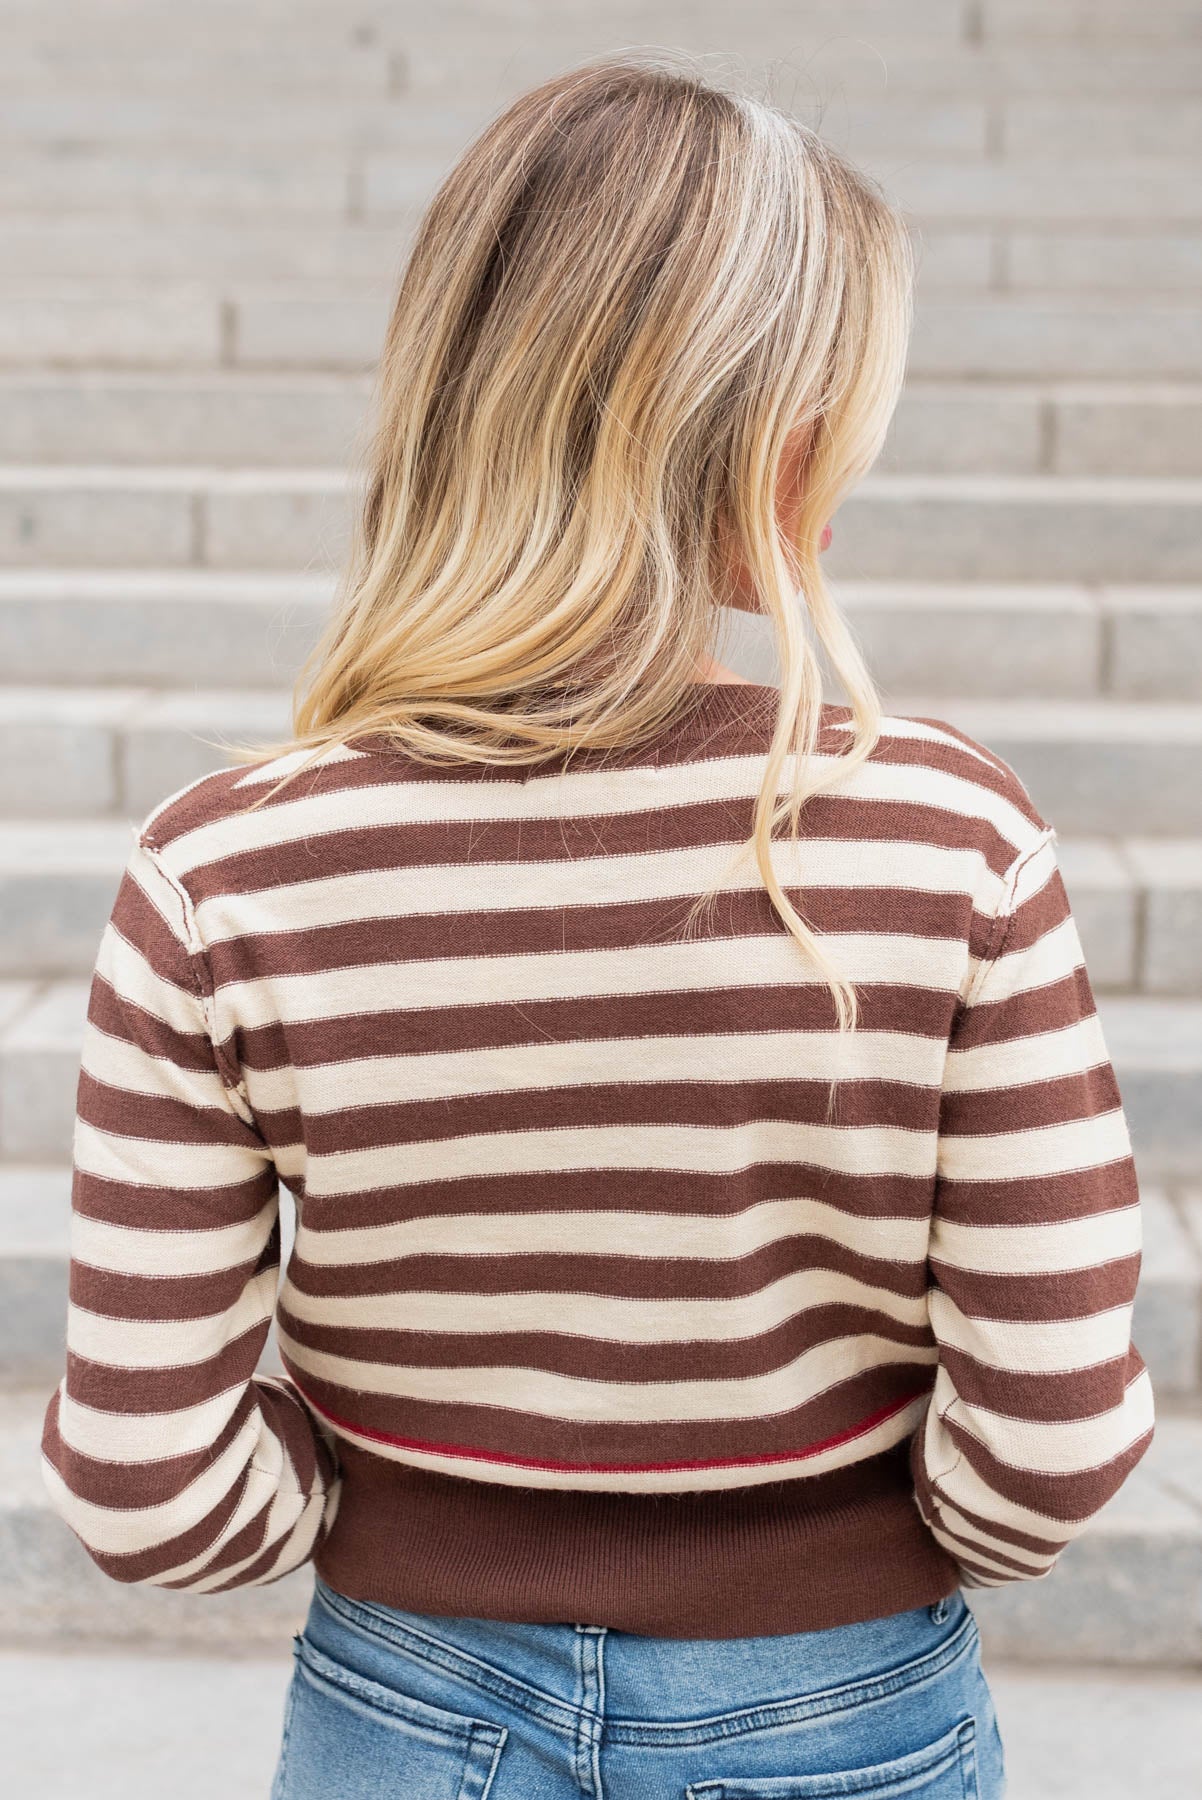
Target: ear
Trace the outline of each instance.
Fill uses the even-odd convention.
[[[788,536],[792,536],[793,525],[803,499],[813,440],[813,426],[811,421],[803,421],[789,434],[783,451],[778,475],[777,494],[777,509],[782,527]]]

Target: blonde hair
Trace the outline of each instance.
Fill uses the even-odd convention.
[[[720,615],[732,553],[741,556],[758,606],[772,623],[780,672],[780,701],[748,848],[781,921],[830,982],[841,1033],[857,1023],[857,997],[790,901],[771,862],[771,837],[786,816],[795,836],[805,798],[843,780],[870,755],[880,735],[880,700],[851,634],[825,588],[818,558],[822,526],[878,455],[902,385],[911,322],[913,253],[907,227],[872,182],[810,129],[762,101],[724,90],[658,59],[621,54],[564,72],[518,98],[475,139],[440,186],[417,231],[385,337],[366,495],[340,601],[298,679],[288,744],[226,747],[245,759],[313,751],[254,804],[263,804],[322,752],[368,732],[424,762],[531,764],[576,749],[636,745],[687,712]],[[811,764],[821,722],[822,675],[797,595],[850,703],[854,732],[819,780]],[[788,542],[777,519],[778,475],[789,443],[804,446],[804,471]],[[779,782],[789,755],[797,759],[784,797]]]

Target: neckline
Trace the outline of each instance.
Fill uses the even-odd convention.
[[[686,706],[655,734],[654,744],[687,743],[732,726],[755,735],[773,731],[781,691],[775,684],[713,681],[702,678],[686,684],[693,696]],[[594,759],[621,762],[625,757],[642,758],[647,752],[647,742],[626,748],[578,746],[567,753],[579,766],[586,766]],[[358,733],[352,743],[363,752],[392,752],[395,748],[384,732]],[[525,765],[517,765],[517,773],[524,778],[529,772]],[[557,758],[546,758],[543,767]]]
[[[774,723],[781,693],[777,686],[765,683],[698,680],[689,684],[697,696],[667,729],[667,736],[689,737],[728,721],[750,728]]]

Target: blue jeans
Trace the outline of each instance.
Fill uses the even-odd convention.
[[[991,1695],[980,1663],[978,1625],[960,1589],[943,1601],[875,1620],[800,1634],[713,1640],[654,1638],[583,1623],[527,1624],[411,1613],[347,1598],[318,1579],[304,1630],[294,1639],[294,1667],[272,1800],[639,1800],[816,1800],[861,1794],[875,1800],[1000,1800],[1005,1791],[1003,1752]]]

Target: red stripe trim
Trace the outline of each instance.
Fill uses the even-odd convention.
[[[516,1457],[465,1446],[437,1443],[394,1435],[361,1426],[334,1414],[314,1401],[289,1367],[288,1375],[309,1406],[332,1424],[365,1439],[423,1453],[513,1467],[576,1474],[594,1473],[613,1474],[665,1473],[747,1466],[762,1466],[803,1460],[855,1439],[930,1392],[925,1387],[874,1413],[849,1430],[794,1451],[757,1456],[649,1464],[568,1464],[547,1459]]]

